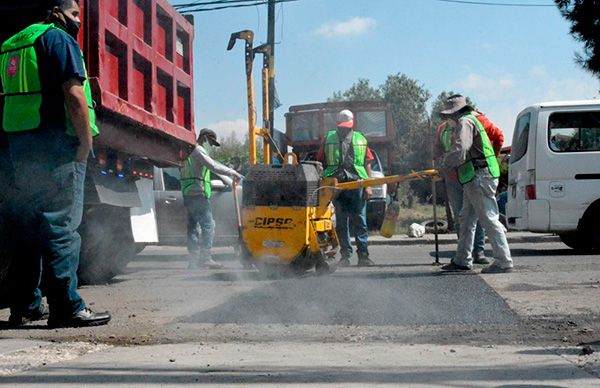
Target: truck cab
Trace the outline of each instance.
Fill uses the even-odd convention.
[[[508,181],[507,222],[509,229],[557,233],[565,244],[573,248],[586,250],[593,249],[600,249],[600,229],[597,225],[597,221],[600,216],[600,101],[595,100],[587,101],[570,101],[539,103],[526,108],[517,116],[510,159]]]

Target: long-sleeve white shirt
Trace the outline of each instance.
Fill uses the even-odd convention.
[[[186,196],[204,195],[204,189],[202,177],[203,167],[205,167],[212,172],[217,174],[229,176],[233,178],[241,176],[238,172],[211,158],[203,147],[197,144],[188,158],[187,164],[190,160],[191,176],[194,178],[192,182],[185,182],[186,185],[189,184],[193,185],[186,191]],[[186,165],[184,168],[188,168]]]

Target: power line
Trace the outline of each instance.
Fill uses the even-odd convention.
[[[242,3],[246,3],[251,2],[257,0],[202,0],[198,1],[194,1],[189,3],[177,4],[172,6],[177,9],[184,8],[188,8],[197,6],[216,5],[229,4]]]
[[[186,13],[201,12],[237,8],[247,7],[268,4],[268,0],[233,0],[229,1],[221,0],[211,1],[199,2],[176,5],[175,7],[178,11]],[[275,3],[282,3],[287,2],[298,1],[300,0],[275,0]],[[210,8],[202,8],[207,5],[218,5]]]
[[[451,3],[467,4],[472,5],[479,5],[496,6],[519,7],[556,7],[556,4],[541,4],[519,3],[498,3],[494,2],[494,3],[482,1],[458,0],[434,0],[437,1]]]

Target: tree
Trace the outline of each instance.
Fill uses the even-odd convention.
[[[370,80],[361,78],[348,89],[344,92],[340,91],[334,92],[333,96],[328,99],[329,102],[344,101],[382,101],[383,99],[380,90],[373,88],[370,84]]]
[[[554,0],[562,15],[565,18],[571,23],[570,33],[576,40],[581,41],[584,45],[583,54],[577,53],[575,55],[576,62],[600,78],[600,0]]]
[[[440,113],[444,108],[444,103],[447,99],[449,97],[458,93],[451,91],[442,91],[437,97],[432,104],[431,113],[431,120],[433,125],[436,126],[444,120],[440,117]],[[465,96],[467,103],[472,107],[476,108],[476,106],[471,99],[467,96]]]
[[[229,136],[220,142],[222,146],[213,148],[210,155],[216,160],[235,169],[243,174],[247,171],[249,164],[249,136],[246,134],[243,141],[239,139],[237,135],[232,132]],[[257,141],[257,159],[262,161],[262,141]]]

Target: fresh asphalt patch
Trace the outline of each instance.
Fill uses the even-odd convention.
[[[232,298],[223,304],[187,317],[182,321],[194,323],[275,324],[338,325],[362,325],[366,326],[397,325],[489,324],[514,324],[518,319],[517,314],[513,312],[502,298],[475,273],[455,274],[426,271],[375,271],[359,270],[341,270],[329,276],[314,276],[281,279]]]

